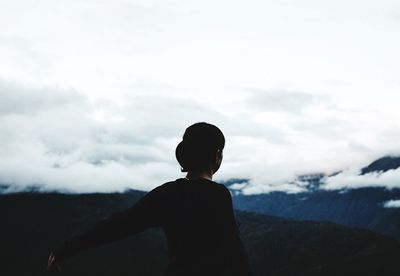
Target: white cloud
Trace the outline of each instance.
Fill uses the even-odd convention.
[[[111,2],[99,0],[77,1],[42,1],[38,2],[22,1],[0,1],[0,143],[0,181],[23,185],[38,183],[51,187],[64,187],[80,191],[120,189],[125,186],[149,189],[166,180],[180,176],[173,150],[187,126],[199,120],[214,123],[224,131],[227,141],[223,164],[215,179],[250,178],[254,192],[276,189],[292,191],[300,189],[288,183],[299,174],[318,171],[330,172],[347,167],[358,167],[386,154],[395,153],[400,147],[400,132],[398,104],[400,100],[398,74],[400,38],[397,34],[399,21],[394,17],[400,10],[397,2],[387,0],[377,3],[342,0],[333,2],[303,1],[151,1],[118,0]],[[345,186],[344,181],[337,178],[332,186]]]
[[[362,175],[360,175],[360,169],[352,169],[346,170],[341,173],[326,179],[326,183],[321,187],[327,190],[348,189],[352,189],[368,187],[383,187],[389,189],[400,188],[400,168],[395,170],[389,170],[385,172],[374,172]]]
[[[386,208],[400,208],[400,200],[391,200],[384,202],[383,206]]]
[[[146,190],[156,186],[163,182],[179,177],[179,168],[174,156],[175,147],[185,127],[197,120],[204,119],[214,121],[222,119],[221,115],[188,99],[159,96],[132,96],[122,105],[108,101],[89,102],[84,96],[74,97],[75,91],[59,90],[55,88],[37,88],[27,92],[25,86],[12,85],[2,82],[1,97],[7,101],[0,115],[0,142],[2,146],[0,153],[0,183],[13,185],[19,187],[34,185],[42,186],[46,189],[63,189],[80,192],[121,190],[127,187]]]
[[[301,128],[296,114],[290,112],[281,117],[273,112],[267,113],[277,119],[270,122],[255,120],[253,112],[241,113],[232,113],[221,111],[214,106],[190,97],[157,95],[157,93],[124,95],[124,100],[103,98],[91,99],[76,90],[67,90],[49,86],[28,88],[27,86],[2,80],[0,84],[3,103],[0,115],[0,141],[3,145],[0,155],[0,183],[12,184],[16,187],[24,187],[34,184],[41,185],[47,189],[63,189],[81,192],[122,190],[127,187],[148,190],[166,181],[182,176],[174,155],[175,146],[181,138],[186,127],[195,122],[204,121],[214,123],[222,129],[227,139],[223,164],[215,179],[250,178],[248,185],[242,189],[243,193],[264,193],[273,191],[300,192],[305,190],[304,184],[291,182],[299,174],[318,171],[329,172],[341,167],[348,161],[346,152],[349,148],[344,144],[334,144],[339,136],[334,137],[333,141],[326,140],[322,144],[318,135],[324,135],[325,126],[316,124],[313,129]],[[350,185],[356,187],[358,182],[348,178],[342,179],[338,177],[329,181],[327,188]],[[397,177],[377,181],[365,182],[361,185],[390,185]],[[358,161],[354,154],[358,154],[361,160],[368,154],[357,149],[347,153],[353,155],[352,162]],[[311,123],[314,119],[305,112],[301,120]],[[287,123],[280,125],[276,122],[280,119]],[[340,122],[336,128],[341,129]]]
[[[49,87],[33,88],[29,86],[14,82],[8,81],[4,79],[0,79],[0,94],[1,98],[0,105],[0,115],[15,114],[22,114],[33,115],[44,110],[58,108],[62,108],[69,105],[78,103],[81,104],[85,99],[80,94],[73,90],[60,90],[54,91],[54,87]]]
[[[241,190],[241,194],[246,195],[261,194],[273,192],[283,192],[291,194],[292,193],[296,193],[305,192],[308,190],[307,189],[298,185],[294,185],[293,183],[278,183],[273,185],[264,183],[261,185],[251,185]]]
[[[266,112],[275,111],[279,111],[289,113],[296,113],[297,115],[301,115],[302,111],[308,108],[315,108],[321,105],[325,108],[331,104],[329,97],[325,95],[321,95],[306,93],[299,91],[276,90],[266,91],[262,91],[255,89],[248,89],[253,93],[248,96],[247,102],[251,108],[257,108],[261,110]]]

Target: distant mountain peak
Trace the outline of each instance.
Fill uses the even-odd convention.
[[[400,167],[400,156],[386,156],[372,162],[372,163],[365,167],[361,169],[361,173],[362,175],[373,172],[385,172],[389,170],[396,169]]]
[[[0,185],[0,194],[2,194],[6,191],[7,191],[8,188],[9,190],[9,185],[1,184]]]
[[[296,178],[295,182],[301,181],[300,182],[306,183],[306,187],[308,191],[314,191],[318,189],[323,182],[327,174],[320,172],[316,173],[313,173],[298,175]]]

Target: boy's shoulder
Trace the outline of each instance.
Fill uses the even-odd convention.
[[[189,181],[185,178],[177,178],[177,179],[169,181],[163,183],[154,189],[161,190],[168,190],[177,189],[183,185],[188,185],[187,181]],[[229,192],[229,189],[224,185],[211,180],[209,181],[204,182],[206,183],[201,183],[201,185],[204,185],[220,191],[224,193],[225,192]]]
[[[165,182],[153,189],[156,190],[161,191],[170,190],[172,189],[177,188],[181,185],[182,185],[185,179],[183,178],[179,178],[177,179]]]

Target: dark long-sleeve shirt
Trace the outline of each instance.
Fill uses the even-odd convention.
[[[167,182],[155,188],[149,192],[131,207],[121,212],[116,213],[95,225],[86,233],[76,236],[55,249],[54,253],[60,261],[83,250],[121,239],[130,235],[141,232],[150,227],[162,227],[166,237],[170,261],[164,276],[199,275],[216,276],[227,275],[250,276],[251,272],[247,254],[241,241],[232,206],[232,200],[229,190],[223,185],[207,179],[189,180],[185,178],[179,178],[174,181]]]

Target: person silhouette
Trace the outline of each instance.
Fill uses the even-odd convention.
[[[151,227],[161,227],[165,234],[168,248],[169,262],[165,271],[164,276],[218,276],[227,275],[248,276],[252,275],[248,255],[242,242],[238,226],[233,209],[231,195],[228,189],[222,184],[217,183],[212,180],[213,175],[218,171],[222,162],[225,139],[220,129],[214,125],[204,122],[198,122],[186,128],[182,141],[176,146],[175,155],[181,167],[181,172],[187,172],[185,177],[166,182],[150,191],[131,207],[123,211],[115,213],[107,218],[95,224],[91,229],[84,233],[76,236],[52,250],[48,259],[47,269],[61,271],[59,263],[83,250],[118,240],[133,234],[141,232]]]

